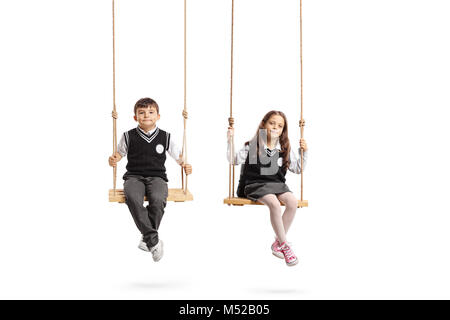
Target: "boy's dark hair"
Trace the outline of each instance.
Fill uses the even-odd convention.
[[[157,103],[153,99],[149,98],[141,98],[143,99],[138,100],[135,105],[134,108],[134,113],[136,114],[137,109],[140,108],[145,108],[152,107],[156,108],[157,114],[159,114],[159,107]]]

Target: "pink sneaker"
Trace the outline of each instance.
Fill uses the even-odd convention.
[[[281,244],[279,249],[280,249],[284,256],[285,261],[288,266],[293,266],[297,264],[298,263],[298,259],[297,258],[291,249],[289,245],[285,242]]]
[[[271,246],[272,254],[278,258],[283,259],[284,259],[284,256],[280,248],[280,244],[277,238],[274,243]]]

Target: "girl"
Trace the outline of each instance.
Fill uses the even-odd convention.
[[[272,252],[276,257],[283,258],[288,266],[296,265],[298,260],[286,240],[286,235],[293,221],[297,207],[297,200],[285,183],[285,173],[289,170],[300,175],[301,169],[301,160],[291,148],[288,136],[288,126],[285,114],[280,111],[270,111],[264,117],[260,123],[255,136],[252,140],[246,142],[243,148],[233,155],[233,164],[242,164],[240,178],[237,192],[238,196],[261,202],[269,207],[271,224],[276,235],[275,242],[271,245]],[[228,128],[228,161],[231,161],[231,140],[234,133],[234,128]],[[300,147],[303,151],[303,165],[306,161],[307,147],[305,139],[300,139]],[[284,202],[286,208],[282,216],[280,202]]]

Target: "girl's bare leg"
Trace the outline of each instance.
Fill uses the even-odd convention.
[[[285,193],[278,195],[278,199],[284,203],[285,205],[285,210],[282,216],[282,220],[286,235],[294,219],[296,213],[297,207],[297,200],[295,196],[294,196],[292,192],[285,192]]]
[[[281,244],[286,241],[286,235],[283,220],[281,214],[281,207],[278,198],[273,194],[268,194],[258,199],[258,200],[269,207],[270,213],[270,218],[273,229]]]

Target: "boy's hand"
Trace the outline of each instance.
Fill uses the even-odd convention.
[[[305,139],[301,138],[303,139],[300,139],[300,147],[303,151],[307,151],[308,150],[307,145]]]
[[[234,137],[234,128],[232,127],[228,127],[227,138],[229,141],[233,135]]]
[[[192,172],[192,166],[189,164],[183,164],[182,166],[184,169],[186,175],[190,175]]]
[[[112,167],[116,167],[117,162],[121,160],[122,157],[121,157],[119,153],[117,153],[113,155],[108,158],[109,165]]]

